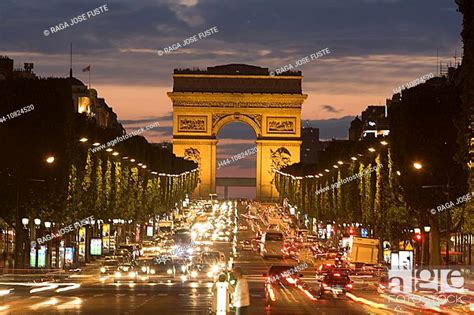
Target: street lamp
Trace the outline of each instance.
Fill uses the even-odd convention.
[[[37,218],[35,218],[34,221],[35,225],[38,226],[41,224],[41,219]]]
[[[431,229],[431,227],[429,226],[424,226],[424,232],[429,233]]]
[[[85,137],[82,137],[79,141],[83,143],[88,141],[89,140]]]
[[[388,142],[384,141],[381,141],[380,143],[385,146],[388,145]]]
[[[55,161],[55,157],[54,156],[50,156],[46,158],[46,162],[50,164],[51,164]]]
[[[422,164],[418,162],[414,162],[413,165],[414,168],[418,170],[421,169],[422,169],[423,165]]]
[[[401,176],[401,172],[400,171],[396,171],[396,174],[399,176]]]
[[[357,159],[357,158],[353,156],[352,158],[351,156],[351,160],[356,161]]]
[[[344,164],[343,163],[343,161],[338,161],[337,163],[340,165]]]
[[[421,233],[421,229],[419,228],[414,228],[414,233],[419,234]]]
[[[27,218],[22,218],[22,223],[26,229],[27,224],[28,226],[29,220],[28,218]]]
[[[47,221],[44,222],[45,228],[49,229],[51,226],[51,222]]]
[[[372,148],[368,148],[368,151],[373,152],[377,151],[375,149],[371,147]]]
[[[116,151],[112,153],[113,156],[117,156],[120,154]]]

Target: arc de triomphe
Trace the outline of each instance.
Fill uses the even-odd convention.
[[[308,95],[302,93],[301,83],[303,78],[300,71],[287,72],[280,75],[270,76],[267,68],[238,64],[209,67],[205,70],[175,69],[173,76],[173,92],[167,92],[173,103],[173,152],[178,156],[193,160],[198,163],[200,171],[200,183],[193,196],[207,198],[210,193],[216,193],[216,145],[218,141],[216,137],[220,129],[230,122],[239,121],[247,124],[254,130],[257,137],[256,194],[257,199],[266,200],[278,197],[278,193],[273,185],[274,169],[279,169],[283,166],[299,162],[300,156],[300,117],[302,104]]]

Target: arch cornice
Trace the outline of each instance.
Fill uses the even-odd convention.
[[[244,114],[237,112],[230,114],[213,114],[212,121],[213,119],[212,128],[212,135],[216,136],[222,127],[229,123],[234,122],[242,122],[250,126],[254,131],[257,137],[261,136],[262,132],[262,114]]]

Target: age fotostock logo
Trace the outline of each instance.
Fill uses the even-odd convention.
[[[388,289],[391,294],[405,294],[414,292],[437,293],[464,293],[464,278],[460,269],[452,268],[446,269],[448,268],[422,268],[424,269],[404,270],[389,270],[388,275]]]

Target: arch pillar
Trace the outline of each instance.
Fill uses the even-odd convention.
[[[204,198],[208,197],[210,193],[216,193],[216,145],[218,141],[217,139],[199,139],[188,138],[184,139],[173,139],[173,153],[177,156],[181,156],[188,160],[192,160],[198,164],[199,170],[199,184],[196,190],[193,192],[192,197],[198,198],[200,197]]]
[[[279,169],[283,166],[300,162],[300,149],[301,141],[292,139],[265,139],[263,138],[256,141],[257,149],[257,153],[256,198],[260,200],[274,200],[280,196],[273,183],[274,179],[274,169]]]

